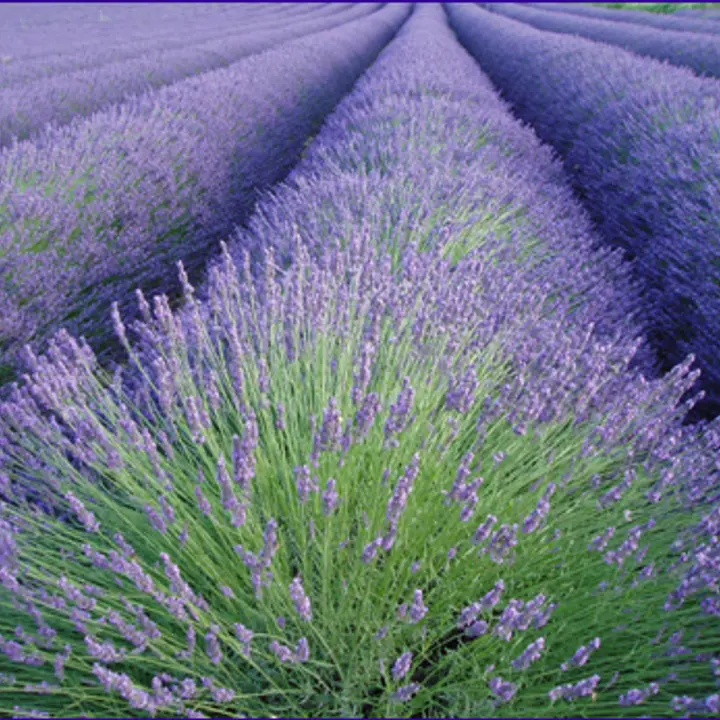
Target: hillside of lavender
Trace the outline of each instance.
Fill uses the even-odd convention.
[[[700,14],[674,17],[577,5],[493,3],[40,3],[0,5],[0,717],[263,718],[706,718],[720,716],[720,90],[717,22]]]

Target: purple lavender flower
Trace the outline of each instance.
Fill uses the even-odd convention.
[[[545,640],[541,637],[529,645],[528,646],[519,657],[512,661],[513,668],[517,670],[524,670],[530,667],[530,665],[540,659],[542,652],[545,648]]]
[[[99,530],[99,523],[95,518],[94,514],[86,509],[82,501],[77,498],[73,493],[69,492],[64,495],[73,510],[82,524],[88,532],[95,533]]]
[[[325,515],[329,516],[333,513],[337,506],[339,501],[339,496],[336,489],[336,482],[334,478],[328,479],[326,489],[322,496],[324,505],[323,510]]]
[[[395,403],[390,406],[390,413],[385,425],[385,433],[386,443],[390,446],[396,446],[399,442],[396,437],[400,433],[405,429],[410,419],[410,414],[414,405],[415,392],[408,377],[403,378],[403,386]]]
[[[308,661],[310,653],[309,646],[307,639],[303,637],[298,642],[295,651],[295,660],[298,662],[303,663]]]
[[[311,480],[311,471],[309,467],[304,465],[300,467],[295,468],[295,478],[301,504],[307,503],[311,492],[318,492],[320,488],[316,481]]]
[[[398,703],[407,702],[422,688],[418,683],[411,683],[400,688],[391,694],[391,700]]]
[[[497,676],[490,681],[489,686],[494,695],[498,698],[501,703],[507,703],[514,697],[517,691],[517,686],[509,681],[504,681],[501,677]]]
[[[644,703],[651,695],[656,695],[659,691],[659,685],[656,683],[650,683],[647,688],[643,690],[639,689],[632,689],[619,697],[619,704],[622,706],[632,706]]]
[[[563,672],[567,672],[570,668],[572,666],[580,667],[586,664],[593,651],[599,649],[601,643],[600,638],[594,638],[591,642],[586,645],[579,648],[568,663],[564,663],[560,666]]]
[[[600,680],[600,675],[594,675],[575,684],[565,684],[552,689],[548,694],[552,702],[562,699],[571,701],[581,697],[589,696],[593,694]]]
[[[269,648],[275,654],[282,663],[294,663],[296,659],[295,654],[290,648],[281,644],[277,641],[271,641]]]
[[[399,680],[405,677],[410,670],[412,663],[413,654],[410,652],[405,652],[395,662],[392,669],[392,676],[395,681]]]
[[[424,618],[428,611],[428,607],[424,605],[423,598],[423,594],[421,589],[416,589],[414,592],[414,597],[409,612],[412,623],[418,623]]]
[[[289,589],[291,598],[299,615],[306,621],[310,622],[312,619],[312,613],[311,604],[302,584],[302,579],[299,574],[292,582]]]
[[[236,636],[243,646],[242,651],[243,655],[249,658],[251,653],[251,643],[255,633],[240,623],[236,623],[234,626]]]

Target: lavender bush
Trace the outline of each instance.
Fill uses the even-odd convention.
[[[582,39],[539,31],[505,17],[463,4],[446,4],[455,32],[511,103],[515,112],[560,153],[577,190],[608,243],[624,248],[635,261],[635,269],[645,288],[644,320],[651,343],[658,349],[666,370],[691,352],[695,354],[703,373],[702,382],[708,393],[705,412],[716,415],[720,406],[720,315],[718,230],[720,183],[718,116],[720,105],[720,84],[716,80],[696,78],[692,73]]]
[[[302,36],[320,32],[372,13],[380,4],[369,3],[340,6],[341,12],[331,6],[329,12],[316,12],[306,19],[280,17],[247,25],[222,37],[200,42],[186,42],[182,47],[170,50],[162,48],[132,59],[108,64],[19,85],[0,91],[0,145],[9,145],[14,139],[25,140],[52,123],[56,127],[77,118],[87,116],[133,95],[152,90],[200,73],[227,66],[247,56]]]
[[[584,18],[614,21],[663,30],[680,31],[691,33],[703,33],[720,34],[720,28],[716,27],[705,18],[683,17],[675,14],[667,15],[623,11],[600,7],[588,6],[587,4],[549,3],[531,3],[534,7],[576,15]]]
[[[208,284],[196,294],[180,266],[186,305],[173,315],[165,298],[139,299],[144,320],[130,329],[115,311],[114,326],[132,359],[131,369],[110,379],[101,371],[89,347],[60,332],[46,357],[30,356],[26,381],[1,408],[3,461],[0,571],[6,707],[55,715],[320,716],[627,716],[714,712],[716,695],[717,570],[694,545],[715,529],[718,426],[683,427],[680,400],[695,379],[686,363],[661,380],[649,381],[628,367],[636,347],[632,323],[611,312],[612,278],[623,288],[626,274],[607,253],[596,254],[583,239],[587,223],[578,207],[563,212],[553,203],[564,191],[558,167],[529,131],[516,124],[448,30],[439,6],[421,7],[322,131],[288,183],[285,205],[262,199],[258,215],[277,225],[277,241],[262,254],[233,245],[211,266]],[[582,232],[567,235],[564,251],[586,273],[611,276],[599,285],[561,277],[565,262],[550,230],[574,217]],[[394,186],[398,204],[372,206],[373,175]],[[420,202],[417,221],[393,236],[393,212]],[[587,306],[608,311],[602,334],[587,327]],[[352,187],[368,211],[356,226],[347,192]],[[504,229],[492,201],[503,198],[517,235]],[[453,194],[454,175],[477,178],[460,200]],[[524,188],[535,180],[550,181],[534,207]],[[327,233],[306,243],[317,217],[327,219]],[[450,181],[444,202],[438,193],[441,172]],[[338,192],[331,194],[329,173],[337,173]],[[289,200],[303,186],[302,208]],[[632,303],[631,293],[621,290],[615,300]],[[559,292],[565,282],[578,294]]]
[[[61,325],[77,330],[100,345],[106,335],[98,317],[111,300],[136,287],[168,287],[167,264],[183,257],[190,271],[206,259],[208,245],[224,235],[251,210],[257,189],[280,180],[299,156],[308,137],[395,32],[408,13],[408,5],[393,5],[366,17],[244,60],[227,68],[168,86],[63,128],[50,128],[34,142],[19,143],[0,152],[0,273],[1,341],[8,356],[27,339],[43,340]]]
[[[640,55],[668,61],[671,65],[690,68],[700,76],[720,77],[720,39],[715,35],[680,32],[583,17],[531,8],[515,3],[493,3],[489,8],[500,14],[528,24],[537,29],[570,34],[620,47]]]

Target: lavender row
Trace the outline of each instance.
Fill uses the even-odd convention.
[[[149,52],[184,48],[190,43],[195,44],[248,31],[252,27],[308,19],[319,14],[325,14],[343,10],[342,5],[331,8],[322,3],[310,3],[299,7],[279,5],[275,11],[258,16],[248,11],[238,14],[232,12],[232,5],[225,12],[212,14],[203,22],[193,18],[184,20],[178,27],[171,23],[169,30],[159,8],[152,27],[153,31],[138,37],[131,32],[132,39],[118,44],[111,42],[109,38],[102,38],[105,42],[80,48],[71,46],[57,52],[24,59],[6,55],[0,66],[0,89],[50,78],[56,75],[83,70],[98,69],[109,64],[139,58]]]
[[[99,343],[105,332],[97,320],[111,301],[136,287],[172,287],[175,278],[167,278],[166,265],[184,257],[190,268],[203,266],[206,249],[252,209],[256,190],[282,178],[302,151],[304,142],[401,24],[409,8],[395,5],[336,28],[282,46],[223,69],[165,87],[65,128],[50,128],[36,143],[24,142],[6,149],[0,156],[3,180],[0,186],[0,234],[3,318],[0,339],[13,348],[30,339],[41,340],[62,325],[74,328]]]
[[[538,284],[554,295],[574,298],[579,307],[567,321],[585,327],[591,323],[604,337],[621,333],[632,342],[640,330],[634,319],[640,303],[619,252],[593,252],[601,242],[572,192],[561,165],[535,135],[518,123],[473,59],[458,45],[437,6],[414,17],[407,60],[399,40],[360,78],[353,91],[338,105],[287,180],[263,197],[245,227],[236,229],[230,251],[239,267],[245,252],[261,258],[270,247],[283,264],[292,261],[293,245],[299,237],[317,258],[325,252],[329,238],[344,245],[357,233],[375,238],[383,252],[400,255],[408,237],[423,238],[424,248],[447,243],[444,253],[454,259],[481,246],[487,240],[540,249],[543,261],[534,266]],[[424,37],[428,45],[420,61],[417,45]],[[644,353],[645,370],[654,364],[651,353]]]
[[[614,21],[663,30],[693,33],[703,33],[720,34],[720,29],[704,18],[686,18],[676,14],[666,15],[647,12],[637,12],[597,7],[591,7],[587,5],[562,3],[532,3],[534,7],[576,15],[585,18]]]
[[[200,73],[227,66],[244,57],[297,38],[331,28],[372,13],[379,7],[379,3],[341,5],[341,11],[331,7],[330,13],[320,12],[307,19],[274,19],[264,23],[255,23],[243,29],[201,43],[187,42],[184,47],[172,50],[159,49],[141,57],[109,64],[97,69],[80,70],[0,91],[0,146],[9,145],[14,139],[25,140],[51,124],[55,126],[67,123],[77,117],[83,117],[134,95],[150,91]]]
[[[177,3],[139,5],[127,4],[90,4],[58,6],[38,3],[30,5],[3,5],[0,10],[3,55],[13,61],[26,61],[57,53],[66,54],[98,50],[104,45],[117,47],[127,44],[129,37],[136,41],[151,40],[160,33],[182,32],[190,23],[202,27],[207,24],[216,25],[218,20],[230,23],[271,15],[272,8],[246,4],[186,5]]]
[[[661,381],[648,381],[628,367],[635,349],[630,323],[612,319],[614,279],[623,304],[624,272],[607,253],[592,252],[587,221],[567,191],[559,165],[528,129],[514,122],[479,70],[454,40],[438,6],[422,6],[322,130],[287,184],[258,203],[257,228],[276,223],[274,244],[254,259],[235,243],[213,267],[200,300],[181,269],[186,306],[173,314],[164,298],[140,299],[144,321],[131,330],[115,312],[115,328],[132,356],[138,385],[102,374],[90,349],[61,333],[47,358],[29,357],[28,382],[0,407],[1,490],[8,500],[0,515],[0,651],[7,657],[4,693],[18,714],[229,716],[487,717],[492,716],[717,713],[717,563],[693,541],[717,530],[717,518],[701,509],[718,487],[718,428],[683,429],[680,399],[693,381],[686,364]],[[48,506],[23,504],[28,483],[44,484]],[[587,327],[589,307],[607,322],[612,338]],[[586,288],[568,271],[572,264],[588,273]]]
[[[490,6],[492,11],[527,24],[540,30],[570,34],[617,46],[640,55],[668,61],[672,65],[689,68],[701,76],[720,77],[720,39],[715,35],[677,32],[575,16],[563,13],[535,9],[515,3],[497,3]]]
[[[708,392],[706,411],[716,414],[720,397],[720,317],[718,224],[720,181],[717,125],[720,85],[717,80],[697,78],[689,71],[665,65],[583,39],[541,31],[476,7],[446,5],[457,35],[512,104],[519,118],[532,124],[538,135],[560,153],[578,191],[607,242],[626,249],[645,288],[644,319],[650,340],[658,350],[666,368],[693,352],[703,373],[703,386]]]

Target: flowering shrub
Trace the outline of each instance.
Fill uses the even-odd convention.
[[[489,6],[492,10],[500,14],[528,24],[540,30],[578,35],[585,38],[618,46],[641,55],[667,61],[673,65],[690,68],[700,76],[720,77],[720,58],[717,35],[692,33],[603,20],[525,7],[516,3],[500,3]]]
[[[564,193],[558,166],[527,129],[502,116],[506,109],[454,40],[437,5],[419,9],[326,125],[286,185],[259,203],[256,223],[224,250],[197,293],[179,266],[186,304],[173,314],[165,298],[138,298],[143,321],[127,328],[116,307],[113,324],[132,361],[127,372],[108,378],[86,345],[61,332],[44,358],[29,354],[26,381],[0,409],[1,490],[7,500],[0,516],[0,636],[8,670],[2,697],[18,714],[217,717],[255,716],[414,717],[671,715],[675,712],[713,712],[716,700],[716,570],[694,548],[717,523],[707,506],[717,493],[718,426],[683,427],[681,398],[696,378],[686,363],[654,382],[628,367],[637,348],[633,327],[615,307],[633,302],[625,273],[609,253],[596,253],[583,211],[555,203]],[[448,145],[457,164],[458,183],[476,174],[476,183],[441,200],[438,178],[448,167]],[[500,197],[518,231],[489,223]],[[380,178],[389,185],[396,202],[372,206]],[[260,232],[275,225],[276,242],[262,249]],[[547,180],[534,204],[525,186]],[[579,279],[570,278],[561,251],[571,256]],[[588,307],[607,316],[588,328]],[[416,216],[395,215],[416,201]],[[303,189],[303,213],[291,199]],[[365,201],[362,224],[354,215]]]
[[[692,351],[703,373],[701,382],[708,393],[704,411],[712,416],[720,407],[720,315],[718,230],[720,183],[718,117],[720,110],[720,84],[715,80],[699,78],[688,71],[575,37],[545,32],[466,4],[446,4],[455,33],[513,105],[514,112],[559,152],[577,190],[607,243],[624,248],[635,261],[635,270],[645,289],[643,319],[650,342],[657,348],[665,370]]]
[[[224,68],[162,88],[67,127],[49,129],[35,142],[21,142],[0,153],[0,340],[8,354],[30,339],[45,340],[60,326],[76,330],[101,346],[105,337],[99,317],[114,297],[125,297],[135,287],[170,289],[165,278],[167,264],[184,258],[189,271],[205,260],[210,243],[216,243],[250,212],[258,189],[281,179],[301,153],[306,140],[400,26],[410,7],[399,3],[333,29],[298,40]]]

